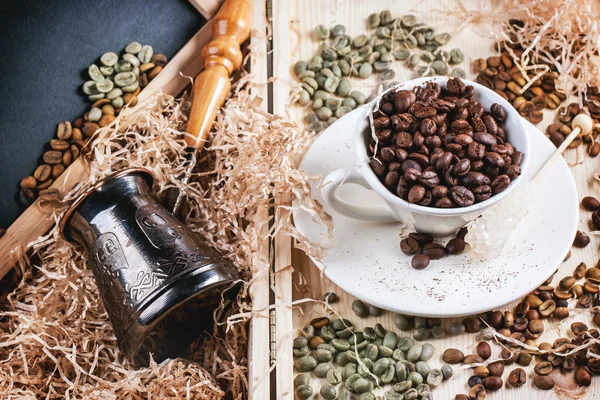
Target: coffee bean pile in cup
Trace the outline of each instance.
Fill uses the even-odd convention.
[[[404,239],[400,243],[400,249],[405,254],[413,257],[411,263],[412,267],[419,270],[426,268],[430,264],[430,260],[435,260],[443,258],[448,254],[456,255],[462,253],[466,246],[464,239],[467,232],[467,228],[463,228],[457,233],[457,237],[452,239],[444,246],[439,243],[435,243],[433,237],[427,234],[417,233],[411,233]]]
[[[125,106],[133,107],[137,104],[139,91],[161,72],[167,62],[167,58],[162,54],[154,54],[151,46],[143,46],[137,42],[132,42],[126,46],[121,57],[111,51],[100,56],[101,65],[92,64],[87,70],[91,80],[83,83],[83,92],[93,103],[87,113],[72,123],[68,121],[61,122],[58,126],[55,138],[50,141],[47,151],[42,156],[43,163],[37,167],[32,176],[24,177],[20,183],[19,200],[27,208],[38,196],[50,200],[58,196],[57,189],[49,189],[56,179],[83,153],[90,152],[86,144],[97,130],[113,122]]]
[[[373,114],[373,122],[376,139],[372,139],[368,151],[371,157],[370,166],[383,184],[393,193],[412,204],[441,208],[465,207],[484,201],[506,189],[520,174],[523,155],[509,143],[501,126],[507,117],[506,111],[496,102],[487,110],[473,98],[475,91],[474,86],[466,85],[458,78],[450,78],[445,89],[433,81],[412,90],[393,90],[385,94]]]

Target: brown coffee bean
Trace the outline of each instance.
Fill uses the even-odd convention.
[[[475,72],[480,73],[484,71],[488,66],[488,65],[485,59],[481,58],[479,58],[474,61],[472,65]]]
[[[409,232],[409,237],[415,240],[421,246],[423,246],[429,243],[433,243],[433,238],[431,235],[422,233],[415,232],[411,232],[410,234]]]
[[[437,198],[445,197],[448,193],[448,190],[446,186],[440,186],[437,186],[432,189],[432,195]]]
[[[59,140],[68,140],[71,138],[72,132],[72,127],[70,122],[69,121],[65,121],[63,122],[62,122],[58,125],[56,135]]]
[[[408,194],[408,202],[411,203],[416,203],[422,200],[425,195],[425,188],[422,186],[417,184],[413,186],[410,190]]]
[[[161,66],[156,66],[150,70],[151,71],[147,73],[147,77],[149,81],[154,79],[163,69],[163,67]]]
[[[454,398],[454,400],[470,400],[469,396],[468,396],[464,394],[457,394]]]
[[[466,246],[466,245],[463,239],[458,238],[454,238],[449,241],[446,246],[446,251],[450,254],[454,255],[459,254],[463,252]]]
[[[24,178],[20,181],[20,185],[21,189],[35,189],[37,185],[36,177],[35,179],[33,176],[29,176],[25,178]]]
[[[534,385],[538,388],[542,390],[550,390],[554,387],[554,383],[553,379],[547,376],[536,376],[533,381]]]
[[[53,181],[53,179],[49,179],[47,180],[39,183],[36,188],[39,190],[44,190],[48,188],[52,185]]]
[[[504,166],[504,160],[501,156],[500,154],[493,152],[487,152],[484,157],[486,161],[490,164],[499,168],[505,167]]]
[[[369,160],[369,164],[371,168],[376,175],[380,176],[384,175],[386,171],[386,167],[384,163],[380,160],[376,158],[372,158]]]
[[[448,348],[450,349],[446,349],[442,355],[442,359],[445,363],[450,364],[457,364],[462,362],[464,358],[464,354],[460,350],[452,348]]]
[[[422,253],[426,255],[431,259],[434,260],[439,259],[445,256],[446,252],[445,247],[438,243],[429,243],[424,245],[422,249]]]
[[[493,195],[501,192],[505,190],[510,184],[510,179],[507,175],[503,174],[499,175],[494,178],[490,185],[493,191]]]
[[[466,332],[471,333],[476,333],[482,330],[482,323],[479,318],[475,317],[467,317],[463,319],[462,324],[465,326]]]
[[[474,375],[483,379],[489,376],[489,371],[487,367],[483,366],[479,366],[474,368]]]
[[[403,113],[407,111],[409,107],[410,107],[414,104],[416,100],[416,96],[414,92],[410,90],[400,90],[395,93],[394,100],[395,109],[399,113]]]
[[[311,339],[310,338],[308,344],[310,348],[314,350],[317,349],[318,346],[325,343],[325,339],[322,338],[322,337],[314,335]]]
[[[587,331],[588,329],[587,325],[585,323],[581,322],[573,322],[570,327],[571,330],[576,336],[581,334],[582,333]]]
[[[485,145],[484,145],[480,143],[472,143],[468,146],[467,153],[467,157],[471,160],[480,160],[484,158],[485,154]]]
[[[513,180],[517,178],[521,173],[521,169],[519,165],[510,165],[505,169],[504,174],[508,176],[510,180]]]
[[[98,124],[100,127],[104,127],[108,125],[116,119],[117,118],[113,115],[103,115],[98,122]]]
[[[330,319],[326,317],[319,317],[310,321],[310,325],[314,327],[315,329],[319,329],[323,327],[324,326],[329,325],[330,321]]]
[[[581,206],[585,209],[589,211],[595,211],[600,210],[600,201],[594,197],[590,196],[587,196],[583,198],[581,202]]]
[[[36,197],[35,192],[31,189],[21,189],[19,193],[19,199],[21,203],[22,204],[26,207],[28,207],[34,202]]]
[[[503,373],[505,368],[505,364],[501,361],[496,361],[494,362],[489,364],[487,367],[490,373],[490,376],[496,376],[501,377]]]
[[[430,257],[425,254],[418,254],[414,256],[413,257],[411,261],[411,265],[414,269],[421,270],[425,268],[429,265],[430,261]]]
[[[165,55],[157,53],[152,56],[151,63],[156,64],[154,65],[159,65],[164,67],[167,63],[167,58]]]
[[[70,149],[71,151],[72,156],[72,160],[79,158],[80,154],[80,148],[78,145],[74,144],[72,144]]]
[[[493,103],[490,108],[490,112],[493,118],[498,122],[503,122],[506,120],[507,116],[506,112],[503,107],[496,103]]]
[[[65,170],[65,166],[62,164],[57,164],[52,166],[52,177],[53,179],[57,179]]]
[[[595,283],[600,283],[600,268],[596,267],[591,267],[593,268],[588,269],[585,275],[586,278],[591,281]]]
[[[522,366],[529,366],[533,358],[533,357],[529,352],[525,351],[521,351],[518,356],[516,360],[517,364],[521,365]]]
[[[541,111],[535,110],[531,110],[533,111],[530,111],[527,117],[529,121],[533,124],[537,124],[541,122],[543,119],[543,114]]]
[[[63,140],[56,139],[52,139],[50,142],[50,145],[53,150],[63,151],[69,148],[69,144],[67,141]]]
[[[516,368],[510,372],[508,379],[508,382],[511,386],[516,387],[520,387],[524,385],[526,383],[527,379],[527,375],[525,371],[521,368]]]
[[[138,101],[138,97],[133,93],[127,93],[123,96],[124,104],[130,107],[134,107],[137,105]]]
[[[534,367],[534,371],[537,375],[544,376],[549,374],[552,372],[553,368],[550,362],[544,361],[543,362],[537,363]]]
[[[487,360],[491,355],[491,349],[490,345],[486,342],[479,342],[476,349],[477,353],[483,360]]]
[[[475,200],[474,194],[470,190],[463,186],[454,186],[449,191],[451,200],[461,207],[466,207],[474,204]]]
[[[588,155],[592,157],[597,157],[600,152],[600,143],[595,141],[589,145],[588,150]]]
[[[402,252],[407,255],[413,255],[417,253],[419,251],[420,247],[418,242],[412,238],[408,237],[400,241],[400,247]]]
[[[583,290],[585,293],[594,294],[598,293],[600,289],[600,287],[596,284],[588,281],[583,284]]]
[[[574,247],[580,248],[584,248],[590,243],[590,239],[588,235],[580,231],[577,231],[576,234],[573,244]]]
[[[540,334],[544,332],[544,323],[539,319],[533,319],[535,320],[530,320],[528,324],[528,330],[533,333],[536,334]]]
[[[68,167],[72,162],[73,158],[72,152],[68,151],[67,151],[63,153],[62,158],[62,163],[66,166]]]
[[[483,384],[486,389],[491,391],[495,391],[500,389],[503,385],[503,382],[501,378],[496,376],[489,376],[483,380]]]
[[[473,134],[473,138],[475,141],[484,145],[489,145],[489,146],[498,144],[497,141],[496,136],[486,132],[476,132]]]
[[[575,370],[575,372],[574,379],[577,384],[581,386],[586,386],[586,387],[591,385],[591,375],[589,371],[585,368],[580,367]]]
[[[467,146],[473,143],[473,139],[471,135],[463,133],[461,133],[456,135],[455,140],[456,143],[462,146]]]
[[[432,171],[427,171],[422,173],[421,177],[419,179],[419,183],[422,185],[426,187],[433,188],[439,185],[440,184],[440,180],[437,173]]]
[[[585,263],[584,262],[580,262],[582,263],[578,264],[573,273],[573,277],[578,280],[584,278],[585,276],[587,271],[587,267]]]
[[[481,400],[485,399],[486,395],[486,391],[483,385],[484,384],[477,384],[472,387],[471,388],[469,392],[469,399],[474,400]]]
[[[579,308],[590,308],[593,304],[593,295],[589,293],[586,293],[577,300],[576,307]]]
[[[99,125],[93,122],[85,122],[82,127],[81,130],[85,137],[91,137],[100,127]]]
[[[43,164],[36,168],[34,172],[33,177],[38,181],[44,181],[48,179],[50,177],[52,168],[48,165],[47,164]]]
[[[546,300],[538,307],[538,311],[542,317],[547,317],[551,315],[554,311],[556,307],[556,303],[552,300]]]
[[[545,96],[536,96],[531,99],[531,102],[534,106],[535,110],[543,110],[546,106],[546,100]]]
[[[576,280],[575,278],[571,276],[568,276],[564,278],[559,282],[559,287],[565,290],[569,290],[576,282]]]
[[[62,162],[62,152],[54,150],[50,150],[46,152],[45,152],[43,156],[43,159],[45,163],[51,165],[58,164]]]
[[[553,295],[556,300],[567,300],[573,298],[573,294],[570,292],[562,290],[556,290]]]

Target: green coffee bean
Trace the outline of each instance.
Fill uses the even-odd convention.
[[[321,74],[319,74],[319,75],[315,77],[315,79],[318,85],[318,88],[323,89],[324,87],[325,82],[327,79],[327,77]]]
[[[123,60],[130,63],[133,67],[139,67],[140,65],[140,60],[135,56],[131,54],[124,54],[122,57]]]
[[[333,48],[329,47],[326,47],[322,49],[320,55],[321,53],[322,58],[325,60],[331,61],[337,59],[337,54],[335,50]]]
[[[397,393],[392,390],[389,390],[385,392],[383,398],[386,400],[404,400],[404,396],[401,394]]]
[[[307,70],[305,71],[304,71],[299,74],[298,74],[297,78],[301,81],[306,77],[315,78],[315,74],[316,75],[314,71]]]
[[[82,91],[83,89],[84,94],[88,95],[92,95],[99,94],[99,92],[96,86],[98,84],[94,81],[86,81],[83,85]]]
[[[428,396],[431,392],[430,386],[427,384],[423,383],[421,384],[420,384],[415,388],[418,394],[418,395],[421,399],[425,396]]]
[[[403,380],[393,385],[393,391],[400,394],[405,392],[412,388],[412,381],[408,380]]]
[[[353,331],[354,327],[352,326],[350,327],[336,332],[336,335],[341,338],[348,338],[352,336],[354,332]],[[331,110],[330,109],[324,108],[330,111],[331,113]]]
[[[374,331],[377,337],[382,339],[384,338],[387,331],[380,323],[376,323],[374,327]],[[357,100],[353,98],[355,97],[351,97],[355,100]]]
[[[420,47],[424,46],[425,44],[425,39],[422,33],[421,32],[417,32],[416,34],[415,32],[415,38],[417,41],[417,46]]]
[[[365,341],[364,335],[361,331],[357,332],[352,336],[348,339],[348,341],[350,345],[354,345],[356,343],[361,343]],[[335,100],[339,103],[339,99],[333,99],[331,100]],[[336,108],[337,110],[337,106],[336,104]]]
[[[380,53],[378,52],[372,52],[367,58],[367,63],[372,64],[379,60],[380,56]]]
[[[97,65],[93,64],[91,65],[90,65],[88,69],[88,73],[90,77],[93,81],[99,82],[104,80],[105,78],[104,76],[101,72]]]
[[[124,60],[119,60],[115,66],[114,68],[116,73],[125,72],[129,72],[133,71],[134,66],[130,63]]]
[[[413,344],[415,345],[411,346],[407,353],[407,360],[411,361],[415,361],[419,359],[422,351],[422,345],[418,344]]]
[[[324,363],[320,363],[314,367],[313,372],[316,376],[320,378],[324,378],[330,369],[334,368],[332,364],[328,362],[322,362]]]
[[[406,357],[403,351],[399,349],[394,349],[392,354],[392,358],[393,360],[398,361],[406,359]]]
[[[106,96],[107,99],[112,100],[123,95],[123,94],[122,90],[118,88],[114,88],[114,89],[107,93]]]
[[[424,62],[430,63],[435,59],[433,55],[430,53],[422,53],[421,56],[421,60],[426,61]]]
[[[369,39],[367,36],[367,35],[362,34],[360,35],[355,37],[352,41],[352,47],[359,49],[368,44]]]
[[[308,92],[306,90],[302,89],[300,92],[299,96],[299,100],[298,100],[301,105],[307,105],[310,101],[310,96]]]
[[[390,62],[395,61],[395,58],[392,53],[388,52],[384,53],[382,53],[379,59],[380,62],[387,62],[392,63]]]
[[[113,52],[105,52],[100,58],[101,63],[105,66],[110,67],[114,66],[117,63],[118,59],[118,55]]]
[[[392,20],[391,12],[388,10],[384,10],[380,12],[380,24],[382,25],[386,25],[393,21]]]
[[[117,86],[122,87],[130,85],[136,82],[136,75],[131,72],[122,72],[117,74],[114,78],[114,82]]]
[[[374,363],[373,367],[372,372],[379,377],[381,376],[387,366],[390,365],[390,360],[386,358],[381,358],[375,362]]]
[[[380,379],[381,383],[386,384],[391,383],[392,381],[395,377],[395,369],[394,365],[388,365],[383,372],[380,377]]]
[[[368,20],[368,24],[371,29],[375,29],[375,28],[379,27],[380,23],[381,23],[380,19],[380,15],[376,13],[369,15]]]
[[[137,54],[137,58],[143,63],[149,63],[152,59],[153,53],[153,49],[152,47],[148,45],[144,45]]]
[[[328,38],[330,33],[328,28],[323,25],[319,25],[315,27],[314,32],[315,38],[320,41],[325,40]]]
[[[307,70],[307,63],[304,61],[297,61],[294,66],[294,72],[296,76],[300,79],[301,79],[299,75]]]
[[[340,79],[335,76],[332,76],[327,78],[324,84],[324,88],[327,92],[334,93],[339,85]]]
[[[341,36],[345,34],[345,28],[343,25],[339,24],[337,25],[335,25],[331,30],[331,37],[333,37],[333,38]]]
[[[447,364],[445,364],[441,367],[441,371],[443,375],[443,379],[446,380],[452,377],[453,375],[453,370],[451,366]]]
[[[340,60],[338,65],[340,69],[343,76],[347,76],[349,75],[351,71],[351,67],[349,62],[346,60]]]
[[[357,344],[354,348],[357,350],[361,350],[366,348],[369,343],[368,341],[364,341],[362,342]]]
[[[345,36],[337,36],[332,40],[331,45],[334,49],[339,51],[340,50],[348,46],[349,44],[349,39]]]
[[[374,361],[377,360],[379,353],[379,347],[371,343],[368,343],[365,349],[365,357],[369,359]]]
[[[313,394],[313,390],[311,386],[309,385],[301,385],[296,388],[295,393],[297,397],[303,400],[310,398]]]
[[[358,50],[358,55],[361,57],[366,58],[371,54],[373,53],[373,49],[371,46],[367,45],[365,45]]]
[[[412,54],[407,60],[407,67],[411,69],[415,68],[418,64],[420,61],[420,56],[417,54]]]
[[[336,349],[339,351],[344,351],[344,352],[351,349],[351,346],[348,341],[349,340],[336,338],[331,341],[331,345]]]
[[[337,392],[335,388],[333,386],[329,385],[325,385],[321,387],[320,392],[321,396],[326,400],[333,400],[337,398]]]
[[[417,20],[415,16],[413,15],[406,15],[402,17],[401,22],[402,26],[406,28],[410,28],[416,24],[417,22]]]
[[[337,318],[331,321],[331,327],[333,327],[336,331],[338,330],[342,330],[348,327],[352,327],[353,325],[351,321],[347,319],[343,318],[344,319]],[[325,100],[329,99],[329,96],[326,97],[328,98],[323,100]]]
[[[328,351],[333,355],[335,355],[339,352],[338,351],[334,346],[329,343],[322,343],[317,346],[317,350],[321,350],[320,349]]]
[[[355,90],[350,93],[350,97],[351,97],[355,100],[358,105],[361,105],[365,103],[366,101],[366,96],[362,93],[358,91]],[[377,334],[377,325],[375,325],[376,332]]]
[[[368,316],[368,313],[366,305],[362,301],[358,300],[354,300],[351,306],[352,311],[360,318],[364,318]]]
[[[293,355],[296,357],[302,357],[309,354],[310,351],[307,345],[302,347],[293,349]]]
[[[89,121],[95,122],[99,121],[102,116],[102,112],[100,108],[96,107],[92,107],[94,108],[91,108],[88,114],[88,117]]]
[[[445,337],[446,333],[444,328],[440,326],[436,326],[431,329],[431,335],[436,338],[441,338]]]
[[[103,76],[107,77],[111,76],[114,72],[114,68],[112,67],[108,67],[103,65],[98,68]]]
[[[304,386],[306,385],[310,386],[311,382],[311,377],[307,374],[298,374],[294,379],[294,387]]]
[[[348,107],[353,110],[354,109],[357,107],[357,104],[353,97],[346,97],[342,102],[342,106],[344,106]]]
[[[460,335],[461,334],[465,332],[465,327],[462,323],[458,322],[453,322],[455,323],[452,323],[449,329],[451,334],[454,336]]]
[[[431,370],[431,368],[427,362],[423,361],[418,361],[415,365],[416,369],[416,373],[417,372],[426,380],[427,376]]]
[[[134,41],[134,42],[129,43],[125,48],[125,51],[126,53],[135,54],[139,53],[142,49],[142,45],[139,43]]]
[[[435,73],[441,75],[445,75],[448,71],[448,67],[446,63],[442,61],[436,60],[431,63],[431,67]]]
[[[355,392],[354,390],[354,386],[355,382],[362,378],[361,374],[355,373],[346,378],[346,379],[344,383],[347,388],[353,392]]]
[[[123,92],[127,93],[131,93],[135,91],[139,86],[139,81],[135,80],[132,84],[125,86],[122,87]]]
[[[342,76],[342,72],[339,66],[337,65],[332,65],[331,69],[335,77],[341,78]]]
[[[315,90],[311,85],[305,82],[304,81],[301,85],[302,88],[306,91],[312,96],[314,94]],[[305,79],[307,79],[306,77]]]
[[[358,73],[358,74],[362,79],[366,79],[367,78],[371,75],[373,67],[368,63],[362,63],[360,67]]]
[[[387,52],[387,51],[386,47],[382,44],[380,44],[373,47],[373,52],[375,52],[379,53],[379,55],[378,60],[381,55],[382,54]]]
[[[367,392],[371,392],[374,388],[373,382],[361,377],[361,378],[355,381],[352,387],[355,393],[359,394]]]
[[[308,77],[306,77],[302,79],[302,82],[307,84],[310,85],[313,89],[314,90],[318,89],[319,86],[317,82],[314,78]]]
[[[312,62],[307,66],[308,70],[315,71],[320,71],[323,67],[322,62]]]
[[[384,345],[380,345],[382,346],[378,346],[379,352],[379,356],[380,358],[383,357],[391,358],[393,354],[393,349],[388,347]]]
[[[349,360],[345,351],[341,351],[336,354],[334,359],[334,363],[338,365],[343,367],[349,363]]]
[[[405,46],[409,49],[413,49],[417,47],[418,43],[417,40],[414,35],[409,35],[405,38],[404,42]]]
[[[408,376],[408,378],[411,382],[412,380],[413,387],[415,387],[420,384],[423,383],[424,380],[422,376],[417,372],[410,372]]]
[[[307,372],[313,370],[317,365],[317,360],[313,357],[309,355],[308,355],[301,357],[294,360],[294,365],[298,372]]]
[[[375,33],[378,38],[383,39],[390,38],[391,36],[391,31],[389,28],[380,26],[380,27],[377,28]]]
[[[429,28],[422,30],[423,36],[424,34],[425,39],[429,41],[434,39],[435,32],[433,29]]]
[[[352,400],[352,394],[344,385],[339,391],[337,400]]]
[[[332,111],[335,112],[341,105],[341,100],[336,98],[330,98],[324,102],[324,106],[328,108]],[[353,338],[351,336],[350,339],[351,344],[353,344],[352,342]]]
[[[101,93],[108,93],[113,90],[114,85],[112,81],[108,79],[103,80],[96,83],[96,89]]]
[[[432,369],[429,373],[426,378],[427,382],[428,385],[435,388],[435,387],[439,386],[444,378],[443,372],[438,369]]]
[[[422,328],[426,327],[427,322],[426,318],[422,317],[415,317],[414,320],[414,328]]]
[[[337,370],[332,368],[332,369],[327,372],[326,378],[329,383],[330,384],[334,386],[338,385],[342,380],[342,374]]]
[[[401,350],[406,353],[415,343],[415,342],[412,338],[408,337],[403,337],[398,340],[397,344],[397,348]]]
[[[300,348],[308,345],[308,340],[303,336],[297,336],[293,341],[293,347],[296,348]]]
[[[342,78],[339,82],[337,87],[336,94],[342,97],[343,97],[347,96],[350,92],[351,88],[351,84],[350,80],[346,78]]]
[[[419,360],[424,361],[428,361],[432,358],[435,351],[435,347],[429,343],[426,343],[422,345],[421,356],[420,354]]]
[[[416,391],[417,390],[413,388],[404,393],[404,400],[416,400],[418,397],[418,392]]]
[[[384,336],[383,341],[383,345],[391,349],[395,348],[398,342],[398,336],[395,332],[391,331],[388,331]]]
[[[111,101],[112,106],[116,109],[118,109],[124,106],[124,101],[123,97],[120,96],[115,98]]]
[[[404,331],[405,330],[409,329],[410,325],[410,321],[409,320],[405,315],[401,314],[395,314],[394,317],[393,322],[394,320],[394,325],[399,329]]]
[[[421,341],[425,340],[430,337],[430,330],[422,327],[423,328],[417,328],[414,333],[413,336],[415,340]]]
[[[303,328],[302,333],[309,341],[314,335],[315,333],[315,328],[311,325],[308,325]],[[315,116],[315,118],[314,122],[318,122],[318,120],[314,114],[315,113],[309,113],[314,115],[312,116]]]
[[[457,68],[452,69],[452,70],[449,75],[452,77],[457,77],[462,79],[466,79],[466,72],[462,69],[457,67]]]
[[[399,381],[405,381],[407,378],[410,371],[408,369],[402,362],[403,361],[400,361],[396,363],[395,368],[396,379]]]
[[[440,45],[444,45],[448,43],[450,41],[451,37],[451,35],[447,33],[442,33],[434,36],[434,40]]]
[[[348,362],[344,367],[342,371],[342,378],[345,379],[357,373],[357,364],[354,362]]]
[[[334,114],[336,118],[340,118],[346,114],[352,111],[352,110],[350,107],[346,106],[342,106],[337,109],[336,108],[335,114]]]
[[[376,400],[376,395],[370,392],[366,392],[359,395],[358,400]]]
[[[330,341],[336,337],[336,333],[334,329],[332,327],[328,326],[323,326],[320,332],[320,336],[327,341]],[[318,114],[318,109],[317,111],[317,116]]]

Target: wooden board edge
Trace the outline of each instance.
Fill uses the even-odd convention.
[[[219,10],[220,6],[224,0],[188,0],[195,9],[203,16],[209,21],[216,13]]]

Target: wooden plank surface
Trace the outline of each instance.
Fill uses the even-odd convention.
[[[189,0],[192,5],[197,9],[200,14],[204,16],[207,20],[212,18],[218,10],[221,4],[225,0]]]
[[[456,30],[465,18],[449,20],[432,10],[438,8],[442,9],[455,2],[445,2],[364,0],[348,1],[324,0],[290,0],[287,18],[290,31],[289,54],[275,54],[275,57],[289,58],[289,68],[298,60],[307,60],[316,55],[319,45],[312,37],[312,31],[316,25],[323,24],[330,28],[339,23],[346,27],[346,33],[352,37],[367,32],[366,18],[369,14],[388,9],[394,18],[410,13],[416,15],[419,22],[427,22],[439,32],[448,32],[453,35],[452,40],[444,49],[461,48],[465,55],[465,61],[461,66],[468,74],[469,79],[474,79],[475,75],[470,69],[470,64],[475,58],[493,56],[491,32],[491,26],[486,22],[478,26]],[[381,317],[360,319],[352,313],[350,306],[354,298],[332,283],[298,250],[293,250],[293,268],[302,273],[309,285],[294,289],[294,300],[306,297],[318,298],[324,292],[335,291],[341,299],[334,307],[336,311],[352,320],[359,329],[379,322],[389,329],[393,329],[401,336],[407,336],[413,333],[397,331],[393,324],[393,313],[385,312]],[[572,167],[580,199],[587,195],[600,196],[599,186],[593,182],[592,174],[600,168],[600,158],[586,157],[582,146],[579,150],[568,150],[565,157],[570,166],[580,160],[585,161]],[[498,400],[574,398],[572,393],[545,392],[533,387],[533,368],[528,367],[528,383],[519,389],[507,387],[497,392],[489,392],[487,399]],[[571,274],[576,265],[583,261],[592,267],[598,260],[598,239],[592,237],[592,242],[586,249],[573,249],[572,256],[568,261],[561,264],[554,280],[554,286],[563,277]],[[573,315],[560,323],[556,319],[545,320],[546,330],[537,343],[545,341],[552,343],[557,337],[570,337],[569,325],[575,321],[581,321],[591,326],[591,313],[587,311]],[[476,334],[464,334],[458,337],[429,340],[436,348],[436,353],[430,364],[434,367],[441,366],[441,352],[448,347],[459,348],[469,355],[475,352],[474,346],[477,342]],[[444,383],[432,392],[435,399],[453,399],[455,394],[468,392],[467,380],[473,371],[469,369],[462,369],[458,366],[452,379]],[[308,304],[293,311],[294,328],[300,329],[314,317],[323,315],[321,306]],[[594,378],[591,387],[579,394],[578,399],[588,399],[597,398],[600,391],[600,379]],[[396,81],[402,81],[414,77],[401,62],[395,62],[392,67],[396,72]],[[355,82],[355,87],[367,93],[375,88],[379,78],[373,77],[367,80]],[[588,222],[591,213],[581,210],[579,230],[589,231]],[[485,9],[487,3],[475,0],[462,0],[468,9]],[[287,110],[299,123],[305,111],[299,106]],[[550,112],[546,112],[545,121],[537,127],[544,131],[547,125],[554,122]],[[506,383],[508,372],[518,366],[514,364],[507,367],[503,377]],[[492,345],[493,355],[497,356],[502,348],[498,345]],[[460,319],[442,320],[445,327]],[[513,310],[516,303],[502,307],[502,310]],[[287,258],[289,254],[279,254]]]
[[[255,280],[250,289],[250,294],[252,298],[253,315],[250,323],[248,349],[249,398],[258,400],[269,398],[271,389],[270,378],[270,331],[269,308],[270,276],[269,250],[270,244],[268,239],[264,239],[261,244],[262,251],[255,255],[253,263],[255,274]],[[253,16],[251,25],[250,44],[253,49],[253,55],[249,61],[250,73],[254,74],[256,82],[266,82],[268,74],[267,66],[266,13],[266,1],[254,1]],[[261,109],[267,111],[268,103],[268,93],[266,85],[257,85],[251,89],[252,94],[262,98]],[[269,218],[269,210],[265,208],[256,213],[256,222],[264,221]],[[261,234],[266,237],[268,226],[264,225]]]

